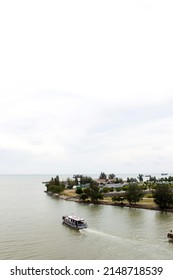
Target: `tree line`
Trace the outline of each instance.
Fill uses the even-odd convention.
[[[170,176],[164,180],[156,179],[153,177],[149,178],[146,182],[143,182],[143,176],[139,174],[136,180],[132,180],[136,178],[127,178],[126,184],[120,188],[116,188],[116,192],[116,193],[112,195],[112,202],[123,204],[126,200],[130,205],[136,204],[144,198],[145,192],[146,189],[150,190],[154,203],[161,209],[168,209],[173,208],[173,177]],[[79,196],[79,199],[83,201],[89,201],[93,203],[97,203],[104,198],[104,193],[114,191],[115,189],[106,187],[100,187],[97,181],[88,176],[84,176],[79,174],[74,174],[72,180],[70,177],[65,181],[60,181],[58,175],[46,183],[47,192],[60,194],[67,188],[71,189],[76,185],[76,192]],[[114,174],[109,174],[108,178],[104,172],[101,172],[99,178],[100,179],[116,179],[115,178]],[[117,181],[115,180],[115,184]]]

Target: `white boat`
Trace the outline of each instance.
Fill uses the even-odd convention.
[[[73,215],[65,215],[67,216],[62,216],[63,222],[63,223],[76,229],[82,229],[87,228],[87,224],[84,219]]]

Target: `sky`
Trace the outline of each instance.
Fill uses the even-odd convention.
[[[96,174],[101,172],[118,174],[123,173],[152,173],[173,172],[173,112],[172,108],[173,100],[173,2],[168,0],[109,0],[75,1],[41,0],[19,1],[8,0],[0,2],[0,114],[0,174]]]

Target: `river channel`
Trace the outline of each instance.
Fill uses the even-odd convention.
[[[93,260],[105,259],[106,260],[136,260],[152,260],[157,259],[164,260],[173,259],[173,244],[168,241],[166,236],[168,231],[173,228],[173,213],[168,213],[150,210],[123,208],[114,206],[102,205],[85,204],[53,198],[44,192],[45,188],[41,181],[47,180],[45,175],[33,175],[10,176],[5,175],[0,177],[0,219],[1,223],[0,230],[0,259],[29,260]],[[88,228],[83,230],[77,231],[62,224],[62,215],[73,214],[84,217],[88,224]]]

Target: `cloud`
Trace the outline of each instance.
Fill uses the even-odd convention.
[[[34,161],[39,163],[36,169],[40,172],[46,172],[46,168],[51,169],[44,162],[48,162],[52,164],[52,169],[63,169],[62,173],[68,173],[66,169],[75,172],[87,170],[92,173],[92,169],[98,172],[104,167],[107,171],[115,169],[121,172],[123,169],[123,165],[130,170],[138,169],[137,163],[141,163],[144,169],[148,167],[148,160],[160,164],[162,155],[168,154],[167,159],[171,159],[172,134],[170,130],[172,119],[171,99],[164,102],[150,102],[150,106],[135,103],[129,107],[117,104],[117,100],[113,98],[104,103],[102,99],[98,99],[70,94],[56,92],[39,94],[17,98],[15,103],[8,104],[8,111],[4,110],[5,119],[0,123],[4,133],[1,133],[0,146],[5,151],[11,151],[11,154],[25,155],[29,160],[27,162]]]
[[[170,1],[163,5],[161,1],[129,1],[118,2],[112,1],[88,1],[84,3],[80,1],[41,1],[37,0],[26,3],[18,0],[4,2],[0,11],[0,22],[3,27],[2,34],[0,75],[1,107],[0,127],[1,131],[0,146],[2,158],[4,162],[2,172],[44,173],[61,171],[61,173],[81,172],[92,173],[103,171],[133,172],[137,170],[160,171],[163,164],[166,169],[171,170],[172,140],[171,124],[173,119],[171,106],[173,85],[172,81],[173,71],[172,67],[173,61],[171,32],[172,18]]]

